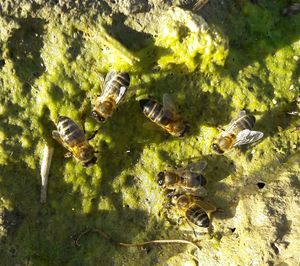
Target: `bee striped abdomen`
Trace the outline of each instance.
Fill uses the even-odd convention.
[[[193,206],[188,209],[187,208],[186,215],[187,219],[194,224],[200,227],[208,227],[209,225],[209,218],[206,212],[198,206],[196,205],[194,206]]]
[[[119,73],[115,78],[115,79],[112,80],[111,86],[112,86],[117,89],[121,87],[121,86],[128,87],[130,83],[130,78],[128,73],[126,72],[121,72],[123,73]]]
[[[58,131],[63,141],[70,146],[73,146],[86,140],[83,132],[78,126],[75,122],[68,118],[69,117],[60,116],[58,120],[58,126],[57,124]]]
[[[238,125],[241,130],[247,129],[251,129],[250,130],[254,127],[255,121],[255,117],[251,115],[248,115],[244,117],[239,121],[239,125]]]
[[[154,100],[148,99],[144,99],[146,100],[140,100],[140,105],[143,110],[144,114],[150,119],[154,122],[158,124],[164,125],[168,125],[171,121],[170,117],[167,115],[162,105]]]

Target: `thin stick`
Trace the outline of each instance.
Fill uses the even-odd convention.
[[[43,157],[41,165],[41,192],[40,201],[41,203],[45,203],[46,202],[47,192],[47,188],[49,172],[51,164],[53,152],[54,148],[46,144],[44,146],[43,153]]]
[[[76,240],[75,241],[75,245],[79,247],[80,246],[79,242],[80,238],[86,234],[91,232],[95,232],[102,236],[102,237],[116,245],[124,247],[139,247],[152,244],[187,244],[191,245],[200,251],[201,250],[199,246],[193,242],[186,240],[177,239],[161,240],[153,240],[144,242],[136,243],[130,243],[116,242],[107,234],[102,231],[102,230],[94,228],[95,229],[87,229],[80,233]],[[200,266],[200,263],[198,259],[194,256],[192,256],[197,262]]]
[[[170,244],[174,243],[179,244],[188,244],[192,245],[199,250],[200,250],[200,247],[196,245],[196,244],[192,242],[187,240],[175,239],[171,239],[167,240],[154,240],[138,243],[121,243],[123,242],[118,243],[118,245],[126,247],[133,247],[144,246],[150,244]]]

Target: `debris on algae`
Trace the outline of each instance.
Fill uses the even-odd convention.
[[[46,143],[43,150],[43,156],[41,164],[41,193],[40,202],[42,203],[46,203],[47,194],[48,178],[52,160],[53,152],[54,148],[48,145]]]

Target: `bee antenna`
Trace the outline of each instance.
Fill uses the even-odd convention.
[[[92,140],[96,135],[98,133],[98,129],[96,130],[92,133],[92,134],[88,139],[88,140]]]

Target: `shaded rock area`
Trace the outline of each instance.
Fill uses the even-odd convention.
[[[10,211],[5,208],[0,212],[0,225],[1,235],[3,236],[7,234],[7,233],[12,234],[17,228],[21,223],[24,218],[24,215],[18,211],[16,210]]]

